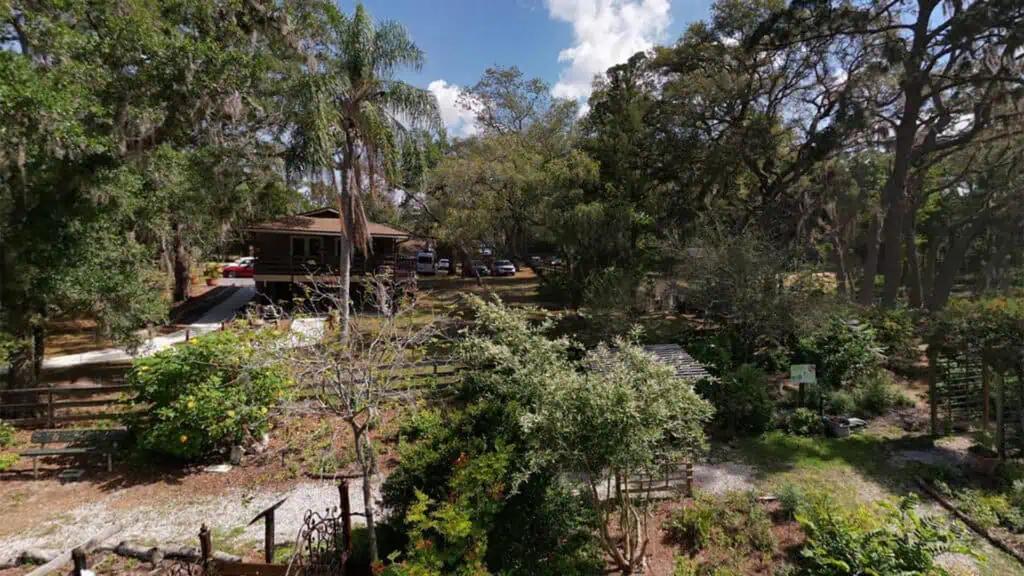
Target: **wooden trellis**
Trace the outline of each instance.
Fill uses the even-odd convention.
[[[935,360],[935,397],[932,402],[933,411],[937,421],[933,427],[933,432],[949,434],[956,430],[966,430],[981,423],[981,429],[986,429],[991,415],[986,402],[988,383],[980,356],[974,354],[966,353],[957,357],[938,356]]]
[[[932,369],[930,393],[931,415],[931,430],[934,435],[949,434],[955,431],[979,430],[994,434],[1000,455],[1005,458],[1008,447],[1024,448],[1021,441],[1024,437],[1024,390],[1017,372],[997,373],[983,361],[981,355],[971,349],[954,356],[939,354],[931,356]]]

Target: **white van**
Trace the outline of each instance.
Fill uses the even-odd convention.
[[[417,274],[421,274],[432,275],[437,273],[435,255],[433,252],[420,252],[417,254],[416,269]]]

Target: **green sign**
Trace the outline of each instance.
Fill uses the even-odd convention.
[[[797,383],[806,384],[816,384],[816,376],[815,365],[811,364],[796,364],[791,366],[791,380]]]

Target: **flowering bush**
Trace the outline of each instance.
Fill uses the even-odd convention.
[[[191,340],[185,344],[169,348],[149,357],[136,360],[127,380],[135,396],[131,402],[142,412],[129,417],[127,424],[135,435],[138,447],[144,451],[190,460],[202,458],[219,449],[245,443],[262,435],[268,428],[268,412],[284,393],[287,379],[280,365],[260,363],[256,354],[265,336],[233,331],[221,331]]]

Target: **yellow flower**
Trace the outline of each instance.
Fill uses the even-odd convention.
[[[227,413],[228,417],[232,418],[235,417],[235,411],[233,410],[229,410]]]
[[[261,412],[262,414],[266,414],[268,411],[267,406],[266,408],[265,406],[261,408]]]
[[[187,407],[190,409],[194,409],[195,407],[195,401],[190,399],[187,403]]]
[[[186,443],[188,439],[187,435],[181,435],[180,440],[181,443]]]
[[[147,365],[144,365],[139,367],[139,371],[143,372],[151,369],[151,367]]]

